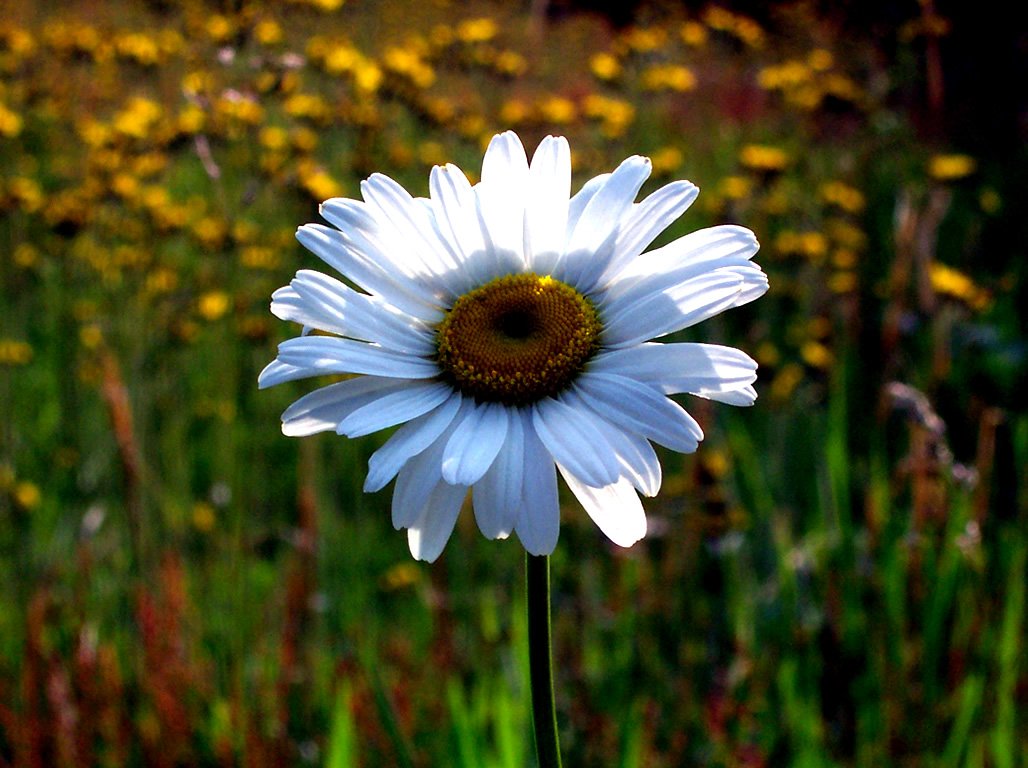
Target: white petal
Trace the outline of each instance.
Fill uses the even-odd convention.
[[[448,432],[452,429],[452,425],[426,449],[409,459],[398,473],[393,493],[391,509],[393,525],[395,529],[412,527],[421,518],[430,497],[436,486],[443,482],[440,471],[440,463]]]
[[[415,559],[433,563],[441,553],[451,534],[468,489],[464,486],[454,486],[444,482],[439,482],[432,491],[421,516],[408,530],[408,541],[411,554]]]
[[[699,190],[693,183],[684,180],[673,182],[662,187],[637,204],[633,205],[618,233],[615,249],[615,254],[605,274],[612,277],[644,251],[662,232],[684,213],[696,198]]]
[[[497,402],[475,406],[456,426],[446,446],[442,459],[442,476],[448,483],[468,486],[477,482],[491,466],[504,442],[509,424],[508,408]]]
[[[529,178],[529,167],[524,148],[516,134],[509,130],[494,137],[490,143],[484,157],[481,181],[475,188],[481,223],[487,247],[492,253],[498,270],[506,272],[521,271],[525,265],[524,251],[525,209]]]
[[[288,287],[282,288],[273,293],[271,311],[280,318],[352,338],[378,343],[393,350],[426,356],[433,352],[433,337],[427,326],[413,318],[399,314],[377,297],[357,292],[340,281],[322,273],[311,270],[300,270]]]
[[[494,462],[480,480],[473,486],[472,497],[476,521],[483,535],[491,539],[506,538],[514,528],[522,504],[525,463],[524,450],[523,417],[519,411],[512,411],[506,438]]]
[[[587,181],[579,191],[570,198],[567,215],[567,221],[564,240],[568,240],[576,227],[586,207],[599,190],[606,184],[610,177],[610,173],[598,175]],[[569,159],[569,173],[570,171],[570,157]]]
[[[619,292],[641,280],[653,279],[662,276],[671,276],[675,282],[681,282],[695,276],[723,267],[739,267],[747,265],[759,249],[759,244],[753,232],[743,227],[734,225],[719,225],[690,233],[660,248],[645,253],[626,263],[621,271],[609,273],[617,287],[611,286],[615,292]]]
[[[380,490],[393,478],[410,459],[425,450],[445,432],[452,422],[460,407],[463,398],[455,392],[448,400],[436,409],[401,426],[369,459],[368,473],[364,485],[364,492],[372,492]]]
[[[583,483],[572,473],[558,464],[561,473],[569,487],[592,519],[604,534],[614,543],[623,547],[629,547],[644,537],[647,527],[645,515],[640,499],[628,479],[622,479],[612,484],[599,488],[591,487]]]
[[[356,226],[348,227],[347,233],[317,224],[306,224],[297,229],[296,237],[303,245],[339,272],[368,292],[377,295],[402,312],[428,323],[438,322],[443,314],[431,289],[422,276],[411,272],[370,240],[367,234]],[[374,226],[367,214],[356,210],[350,204],[357,205],[356,201],[335,199],[322,204],[322,211],[328,217],[328,211],[336,212],[333,218],[345,222],[345,215],[362,219],[362,226],[370,227]]]
[[[693,326],[722,312],[751,300],[752,290],[765,291],[767,284],[766,277],[754,264],[747,268],[722,269],[700,275],[673,285],[670,277],[662,284],[656,283],[645,290],[633,290],[604,305],[602,312],[604,325],[604,345],[615,348],[630,346]]]
[[[376,210],[377,218],[387,220],[395,229],[397,235],[418,258],[427,272],[440,278],[458,269],[460,265],[453,252],[438,237],[430,207],[422,203],[427,202],[414,198],[399,184],[389,177],[382,174],[373,174],[361,184],[362,195],[368,204]],[[436,284],[436,289],[440,297],[454,298],[445,280],[440,279]]]
[[[606,352],[598,356],[590,364],[592,370],[611,373],[616,373],[645,382],[659,388],[666,394],[685,392],[734,404],[748,404],[753,401],[745,402],[753,392],[752,385],[756,378],[757,363],[740,350],[727,346],[695,343],[648,343],[631,348]],[[736,393],[741,402],[732,401],[730,393]]]
[[[439,369],[435,362],[419,357],[393,352],[368,343],[343,338],[320,336],[307,336],[288,339],[278,346],[278,358],[259,375],[259,386],[263,388],[286,380],[326,374],[364,374],[396,378],[419,379],[430,378],[438,375]]]
[[[614,248],[622,219],[630,209],[640,188],[650,174],[651,164],[648,158],[633,156],[622,162],[589,200],[568,239],[564,257],[555,269],[555,276],[583,292],[589,292],[606,269],[614,255]]]
[[[545,398],[533,407],[533,425],[540,440],[558,464],[563,464],[586,482],[599,487],[615,481],[620,476],[620,468],[614,450],[605,439],[597,422],[597,416],[590,410],[573,408],[559,399]]]
[[[445,402],[453,393],[452,387],[445,383],[430,381],[409,382],[404,388],[382,396],[370,403],[356,409],[340,422],[337,428],[337,432],[351,438],[355,438],[406,422],[429,412]]]
[[[444,238],[455,247],[460,259],[460,271],[464,273],[471,284],[481,284],[496,275],[490,266],[478,210],[476,194],[463,172],[453,164],[437,166],[432,169],[430,176],[431,199],[436,221]]]
[[[525,408],[521,413],[522,427],[524,439],[524,481],[523,498],[515,528],[515,532],[528,553],[535,555],[551,555],[558,541],[560,516],[555,466],[552,458],[537,436],[529,410]]]
[[[527,262],[530,270],[542,275],[548,275],[553,269],[564,250],[568,217],[571,176],[571,161],[569,144],[564,137],[547,136],[539,145],[532,158],[529,177],[529,189],[526,200],[524,236]]]
[[[355,410],[375,401],[384,396],[410,386],[410,382],[400,379],[392,379],[369,376],[360,376],[319,388],[295,401],[282,414],[282,432],[289,436],[305,436],[336,429],[339,423]]]
[[[703,438],[703,432],[699,425],[687,411],[660,391],[653,383],[644,383],[630,376],[605,373],[591,370],[580,377],[574,387],[582,392],[586,403],[612,422],[673,450],[684,453],[694,452]]]

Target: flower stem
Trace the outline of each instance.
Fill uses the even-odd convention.
[[[551,615],[549,566],[549,557],[526,554],[526,574],[530,681],[534,730],[537,757],[539,768],[561,768],[561,762],[555,705],[552,664]]]

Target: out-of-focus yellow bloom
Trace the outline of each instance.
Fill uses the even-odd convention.
[[[510,50],[503,50],[495,57],[494,67],[495,71],[500,74],[509,77],[518,77],[524,75],[528,70],[528,62],[526,58],[518,52]]]
[[[409,561],[404,561],[388,569],[382,577],[381,582],[382,588],[387,591],[393,591],[414,586],[420,583],[422,570]]]
[[[991,302],[991,297],[988,291],[980,287],[966,274],[952,267],[933,261],[930,266],[929,271],[930,282],[934,291],[938,294],[955,299],[978,311],[988,308]]]
[[[865,199],[863,194],[857,189],[843,182],[835,180],[822,184],[819,191],[822,200],[829,204],[834,205],[849,213],[857,214],[863,211],[865,207]]]
[[[776,172],[784,170],[789,162],[789,155],[780,148],[768,145],[751,144],[743,147],[739,154],[739,161],[744,167],[761,172]]]
[[[289,96],[282,105],[286,113],[293,117],[310,119],[316,122],[325,121],[331,114],[329,105],[320,95],[300,92]]]
[[[124,172],[116,174],[111,180],[111,188],[113,192],[121,198],[126,199],[135,197],[139,189],[139,184],[138,179],[134,176]]]
[[[648,53],[658,50],[667,43],[667,30],[660,27],[652,26],[650,27],[633,27],[626,31],[622,38],[625,45],[631,50],[638,53]]]
[[[15,248],[13,254],[13,260],[16,265],[24,269],[32,268],[38,264],[39,260],[39,252],[32,244],[26,243],[20,243]]]
[[[496,21],[490,18],[484,18],[467,19],[458,24],[456,30],[456,36],[462,42],[471,44],[485,42],[493,39],[498,33],[499,27]]]
[[[249,269],[260,270],[272,270],[277,268],[281,261],[277,252],[273,249],[266,247],[253,245],[245,248],[240,252],[240,261],[241,265]]]
[[[220,248],[227,236],[227,226],[222,219],[214,216],[205,216],[192,223],[192,230],[194,234],[204,247],[211,249]]]
[[[758,23],[747,17],[739,15],[718,6],[709,6],[704,13],[704,21],[710,28],[733,36],[749,47],[756,49],[762,48],[765,41],[765,33]]]
[[[451,46],[455,38],[455,33],[452,27],[447,24],[436,24],[431,30],[429,34],[429,42],[433,47],[442,49]]]
[[[813,77],[813,73],[809,66],[804,62],[796,60],[791,60],[778,65],[768,66],[761,69],[758,74],[758,85],[767,90],[774,90],[794,88],[800,85],[809,83]]]
[[[685,44],[691,47],[702,47],[707,43],[709,36],[706,27],[699,23],[694,21],[684,22],[680,30],[680,37]]]
[[[148,274],[144,286],[146,293],[153,295],[167,294],[177,289],[179,282],[177,273],[172,269],[165,267],[160,267]]]
[[[23,126],[23,120],[19,114],[11,110],[4,104],[0,102],[0,135],[9,138],[13,138],[19,135]]]
[[[809,340],[801,346],[800,355],[804,362],[811,367],[821,370],[826,370],[831,366],[834,361],[834,356],[829,348],[820,342],[813,340]]]
[[[19,206],[22,210],[28,213],[35,213],[41,208],[44,198],[42,189],[36,180],[28,177],[18,176],[9,180],[7,186],[7,193]]]
[[[197,305],[198,312],[206,321],[216,321],[225,315],[231,307],[231,299],[229,295],[222,291],[208,291],[199,297]]]
[[[381,84],[383,75],[381,70],[378,65],[371,61],[364,59],[355,67],[353,74],[354,83],[358,90],[366,94],[371,94],[377,92]]]
[[[28,364],[32,360],[34,353],[31,345],[23,341],[12,339],[6,339],[0,338],[0,365],[13,366],[19,366]]]
[[[508,126],[515,127],[525,122],[532,114],[530,106],[522,100],[518,99],[509,99],[501,106],[499,114],[501,123]]]
[[[995,189],[990,187],[982,190],[979,196],[979,204],[982,210],[988,214],[997,214],[1002,207],[1002,198]]]
[[[212,14],[207,20],[204,29],[209,38],[216,42],[224,42],[230,38],[235,33],[236,29],[234,23],[227,17],[221,14]]]
[[[37,507],[43,498],[40,489],[34,483],[27,481],[20,481],[15,486],[13,490],[13,497],[16,504],[24,510],[28,511]]]
[[[834,97],[840,100],[859,104],[864,97],[864,93],[860,86],[849,77],[840,73],[830,73],[823,78],[821,85],[824,95]]]
[[[163,113],[162,106],[152,99],[137,96],[131,98],[123,109],[114,115],[112,122],[114,130],[124,135],[138,139],[143,139],[147,137],[161,118]]]
[[[103,333],[101,327],[95,323],[90,323],[79,328],[79,340],[83,347],[90,350],[96,350],[103,344]]]
[[[236,91],[226,91],[215,101],[215,107],[217,114],[240,123],[253,126],[259,125],[264,120],[264,109],[255,99]]]
[[[601,132],[608,138],[617,138],[622,136],[635,119],[635,107],[630,102],[597,94],[591,94],[584,100],[583,107],[586,115],[592,119],[599,120],[601,124]]]
[[[336,45],[330,48],[321,40],[314,38],[308,44],[307,53],[313,59],[321,61],[324,68],[329,74],[336,74],[351,73],[363,59],[363,55],[355,48],[349,45]],[[326,49],[322,50],[323,45]]]
[[[439,141],[423,141],[418,148],[418,158],[423,163],[430,166],[446,164],[447,159],[447,154],[445,149]]]
[[[733,175],[723,178],[717,188],[723,197],[729,200],[740,200],[748,197],[752,189],[752,180],[746,177]]]
[[[618,59],[613,55],[607,52],[601,52],[592,56],[590,60],[590,68],[593,74],[599,79],[605,81],[610,81],[616,79],[621,73],[621,65]]]
[[[782,367],[771,382],[770,393],[773,400],[780,402],[788,400],[796,389],[799,384],[803,381],[804,375],[803,368],[795,363],[788,363]]]
[[[206,114],[203,109],[196,105],[192,104],[188,104],[179,112],[176,118],[177,129],[181,133],[189,135],[197,133],[203,129],[206,121]]]
[[[217,522],[215,509],[209,502],[201,501],[194,504],[192,512],[192,524],[200,533],[210,533],[214,528]]]
[[[939,154],[929,159],[928,172],[933,179],[940,181],[952,181],[962,179],[974,173],[977,168],[977,163],[974,158],[964,154]]]
[[[308,192],[315,200],[322,201],[334,197],[342,196],[343,189],[340,183],[328,173],[325,169],[313,162],[304,162],[298,166],[298,179],[300,186]]]
[[[389,46],[382,55],[382,64],[386,71],[403,76],[418,88],[425,89],[434,84],[436,77],[435,72],[431,65],[424,61],[417,51],[409,47]]]
[[[290,131],[289,137],[292,144],[298,151],[307,153],[312,151],[317,147],[319,139],[317,133],[305,126],[299,126]]]
[[[755,358],[761,366],[774,367],[780,362],[781,354],[777,346],[769,340],[764,340],[757,348],[755,354]]]
[[[557,125],[565,125],[573,122],[577,117],[577,108],[572,100],[560,96],[552,95],[543,99],[538,105],[538,111],[544,121]]]
[[[856,251],[863,251],[867,245],[867,234],[860,228],[845,219],[832,218],[825,222],[825,232],[837,245]]]
[[[673,173],[679,169],[684,161],[684,156],[682,152],[678,147],[670,146],[665,146],[650,154],[653,175],[660,175]]]
[[[858,286],[858,279],[856,273],[849,271],[841,271],[833,274],[828,278],[828,287],[831,292],[838,294],[845,294],[855,292]]]
[[[254,36],[259,43],[263,45],[273,45],[282,41],[283,37],[283,31],[281,25],[276,21],[272,19],[263,19],[254,26]]]
[[[642,87],[647,90],[669,90],[679,92],[684,92],[694,90],[697,84],[696,76],[689,68],[679,65],[656,65],[646,69],[642,74],[641,81]]]
[[[145,66],[155,66],[161,62],[161,50],[157,40],[143,33],[137,32],[124,32],[115,36],[113,42],[116,53],[123,58],[128,59]]]
[[[277,151],[284,149],[288,146],[289,139],[288,132],[283,128],[279,126],[263,126],[258,133],[258,140],[261,146],[268,150]]]
[[[831,261],[833,266],[838,269],[845,270],[854,268],[857,264],[857,256],[856,252],[848,248],[838,248],[833,252]]]
[[[820,72],[826,71],[834,65],[834,57],[831,51],[823,48],[817,48],[810,52],[807,57],[807,63],[812,70]]]

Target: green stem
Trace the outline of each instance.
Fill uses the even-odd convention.
[[[536,751],[539,768],[562,768],[555,708],[552,661],[551,616],[549,566],[549,557],[526,554],[526,572],[530,682]]]

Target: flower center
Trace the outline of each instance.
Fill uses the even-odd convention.
[[[524,405],[559,393],[569,386],[598,347],[601,325],[592,303],[571,287],[551,277],[525,273],[500,277],[458,298],[437,329],[437,359],[446,377],[458,390],[479,400]]]

